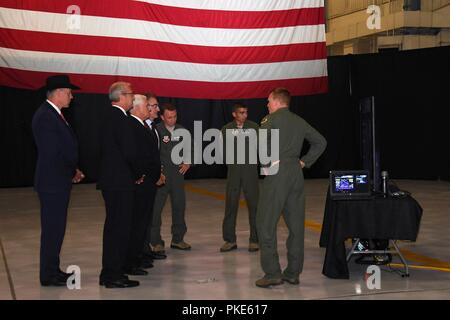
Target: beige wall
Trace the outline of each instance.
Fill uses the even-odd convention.
[[[448,32],[450,28],[450,0],[421,0],[421,11],[403,11],[404,0],[327,0],[326,4],[327,14],[327,41],[328,51],[330,55],[366,53],[377,52],[379,48],[391,47],[396,46],[403,50],[449,45]],[[381,30],[371,30],[366,26],[369,15],[366,11],[368,6],[374,4],[381,7]],[[405,27],[420,28],[441,28],[438,35],[414,35],[400,36],[398,30]]]

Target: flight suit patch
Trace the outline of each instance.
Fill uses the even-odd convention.
[[[164,136],[163,138],[163,142],[166,143],[170,142],[170,140],[169,136]]]

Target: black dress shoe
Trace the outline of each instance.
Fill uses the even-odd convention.
[[[166,259],[167,257],[167,255],[162,253],[152,252],[150,254],[151,258],[155,260],[159,260]]]
[[[110,280],[107,280],[104,276],[100,276],[99,283],[100,286],[104,286],[106,284],[104,283]],[[129,280],[128,276],[124,274],[120,276],[120,279],[123,280]]]
[[[145,260],[143,260],[140,265],[139,268],[144,269],[149,269],[154,267],[153,263],[149,261]]]
[[[153,258],[147,255],[145,255],[141,257],[140,261],[143,262],[153,263]]]
[[[71,272],[73,273],[67,273],[60,270],[58,270],[57,277],[64,280],[65,281],[67,281],[69,277],[73,275],[75,273]]]
[[[140,286],[138,281],[123,279],[118,279],[120,280],[108,280],[104,282],[104,286],[107,288],[128,288]]]
[[[70,274],[62,271],[61,269],[58,269],[57,273],[58,275],[69,276],[72,274],[74,273],[72,273]]]
[[[67,279],[65,280],[61,277],[55,276],[51,278],[46,280],[41,280],[41,285],[46,287],[49,286],[55,286],[59,287],[66,286],[67,284]]]
[[[125,272],[128,276],[129,275],[141,276],[148,275],[148,272],[142,269],[138,268],[132,268],[125,270]]]

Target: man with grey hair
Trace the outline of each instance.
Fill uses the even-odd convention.
[[[153,207],[156,190],[156,185],[160,178],[161,170],[161,165],[159,157],[158,145],[148,125],[145,121],[150,117],[150,113],[148,105],[147,97],[143,95],[137,94],[134,96],[133,107],[130,111],[130,122],[133,129],[134,136],[133,138],[137,145],[138,153],[138,160],[144,171],[145,177],[144,182],[136,186],[134,201],[133,216],[131,235],[125,272],[134,275],[145,275],[148,273],[144,269],[153,267],[152,261],[143,256],[142,251],[142,247],[144,243],[147,227],[150,223],[152,218]]]
[[[131,85],[125,82],[116,82],[110,86],[109,95],[112,106],[105,114],[102,132],[100,172],[97,187],[102,190],[102,195],[105,201],[106,215],[103,238],[103,247],[102,270],[100,276],[100,284],[108,288],[124,288],[138,286],[140,282],[129,280],[126,274],[126,261],[131,233],[133,213],[133,209],[136,185],[142,183],[145,177],[145,168],[139,160],[138,150],[134,136],[133,128],[126,113],[132,106],[134,94]]]

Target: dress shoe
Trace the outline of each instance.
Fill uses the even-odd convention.
[[[73,273],[73,272],[69,274],[69,273],[64,272],[61,270],[59,268],[57,273],[58,275],[70,277]]]
[[[143,276],[148,275],[148,272],[142,269],[136,267],[134,268],[130,268],[126,270],[125,269],[125,274],[130,275],[139,276]]]
[[[60,276],[55,276],[51,278],[46,280],[41,280],[41,285],[46,287],[49,286],[55,286],[59,287],[66,286],[67,284],[67,280]]]
[[[151,252],[150,255],[151,258],[155,260],[159,260],[166,259],[167,257],[167,255],[163,253],[153,252]]]
[[[141,261],[145,261],[148,262],[153,263],[153,259],[150,253],[144,253],[141,258]]]
[[[118,279],[120,280],[110,280],[104,281],[104,286],[107,288],[128,288],[140,286],[138,281],[123,279]]]
[[[144,259],[144,261],[143,259],[139,267],[139,268],[144,269],[149,269],[154,267],[153,263],[148,260]]]
[[[100,277],[99,284],[100,286],[104,286],[106,284],[104,283],[108,281],[108,280],[101,276]],[[123,280],[129,280],[129,279],[127,275],[124,274],[120,276],[120,279]]]
[[[220,249],[220,252],[228,252],[234,250],[236,250],[237,249],[237,245],[234,241],[233,243],[229,242],[225,242]]]
[[[262,288],[269,288],[269,287],[283,284],[283,280],[281,278],[277,279],[270,279],[263,277],[255,282],[255,285]]]
[[[171,248],[181,250],[191,250],[191,245],[185,242],[186,241],[182,241],[177,243],[175,242],[171,242]]]
[[[255,252],[259,250],[259,245],[258,243],[250,242],[249,244],[248,251],[251,252]]]
[[[283,281],[287,282],[292,285],[299,285],[300,282],[298,276],[297,278],[295,277],[293,278],[287,277],[283,275],[282,278]]]
[[[73,275],[75,273],[71,272],[73,273],[68,273],[61,271],[63,270],[58,270],[57,275],[58,278],[63,280],[66,281],[70,278],[69,277]]]
[[[152,251],[157,253],[164,254],[165,254],[165,252],[164,245],[162,244],[158,244],[154,246],[153,245]]]

